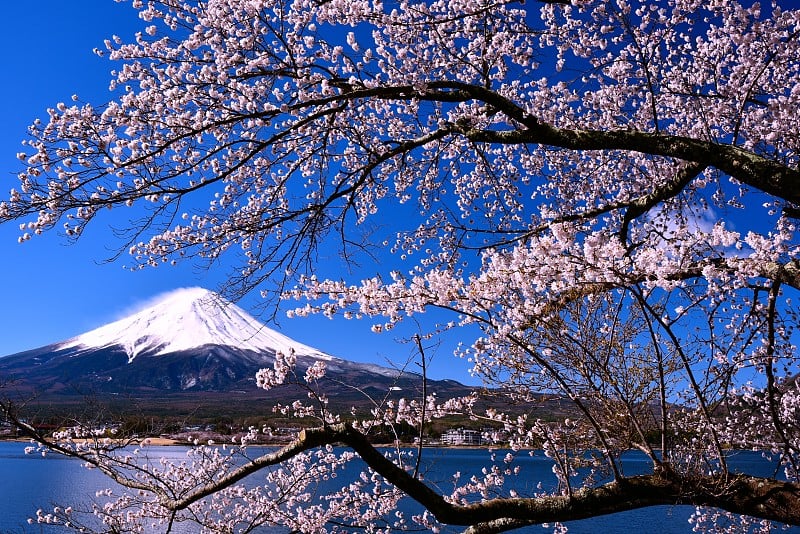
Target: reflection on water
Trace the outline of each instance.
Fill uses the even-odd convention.
[[[27,519],[35,515],[37,509],[50,510],[56,504],[87,508],[91,506],[96,491],[110,486],[109,482],[99,471],[84,469],[79,462],[50,454],[45,457],[24,454],[25,443],[0,442],[0,471],[2,478],[0,485],[0,533],[25,533],[40,532],[39,527],[27,525]],[[694,508],[688,506],[660,506],[568,523],[571,533],[586,534],[624,532],[678,534],[692,532],[688,520]],[[423,471],[426,482],[449,494],[453,487],[452,474],[460,470],[463,480],[476,473],[489,462],[489,452],[483,449],[442,449],[425,449]],[[521,465],[521,475],[513,480],[514,488],[522,495],[534,490],[541,480],[545,488],[551,487],[556,483],[551,471],[552,463],[539,453],[532,456],[525,454],[518,455],[514,465]],[[743,451],[734,455],[731,464],[735,470],[755,475],[770,476],[775,468],[758,453]],[[646,457],[638,452],[624,455],[623,467],[628,475],[645,472],[650,467]],[[164,456],[177,460],[186,459],[185,447],[148,447],[149,456],[154,459]],[[548,532],[540,527],[532,527],[519,531],[527,534]],[[264,528],[261,532],[270,533],[283,530]],[[800,534],[800,527],[785,531]],[[502,463],[503,453],[497,453],[498,462]],[[252,479],[254,484],[259,483],[259,478],[256,474]],[[336,485],[341,486],[344,481],[340,478]]]

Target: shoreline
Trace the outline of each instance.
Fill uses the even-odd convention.
[[[163,437],[151,437],[147,438],[139,438],[130,440],[128,445],[141,447],[152,446],[182,446],[191,447],[195,445],[193,440],[182,439]],[[427,444],[422,447],[425,449],[443,449],[488,450],[502,448],[502,446],[492,445],[451,445]],[[405,449],[410,448],[418,448],[418,445],[413,443],[377,443],[372,445],[377,448],[389,448],[400,447]],[[292,441],[290,440],[276,442],[266,443],[255,442],[248,445],[254,447],[283,447]],[[31,443],[32,439],[21,437],[0,437],[0,443],[7,442],[14,442],[24,444]],[[214,446],[231,445],[236,440],[212,439]],[[207,440],[199,440],[198,444],[207,444]],[[123,441],[113,439],[111,441]],[[85,440],[75,440],[81,442]]]
[[[187,441],[170,438],[158,437],[148,438],[134,439],[129,441],[129,445],[146,446],[150,445],[161,446],[181,445],[190,446],[194,444]],[[6,442],[17,443],[29,443],[36,441],[29,438],[19,437],[0,437],[0,443]],[[77,442],[83,442],[87,440],[74,440]],[[111,439],[113,441],[123,441]]]

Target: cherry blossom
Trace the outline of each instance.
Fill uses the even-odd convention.
[[[800,431],[797,424],[797,293],[800,277],[796,226],[800,211],[800,11],[783,2],[701,2],[693,0],[406,1],[134,0],[144,26],[131,43],[112,36],[97,53],[114,61],[108,104],[58,103],[32,127],[18,158],[24,166],[0,207],[0,220],[18,223],[22,243],[54,229],[75,240],[107,207],[130,214],[131,232],[125,242],[135,270],[197,259],[241,258],[229,287],[258,291],[298,319],[313,314],[369,321],[382,336],[413,318],[424,341],[455,331],[463,342],[456,351],[489,389],[532,408],[528,418],[476,398],[442,399],[426,394],[397,401],[374,399],[372,413],[333,414],[315,384],[325,376],[323,365],[298,370],[293,354],[284,354],[256,377],[261,388],[292,386],[305,395],[274,407],[281,414],[317,421],[281,450],[250,459],[246,442],[228,451],[201,445],[184,464],[154,464],[100,439],[78,441],[72,434],[44,437],[17,420],[45,450],[81,457],[130,490],[92,511],[111,528],[143,530],[185,519],[217,533],[276,523],[300,532],[365,528],[369,531],[461,525],[471,532],[496,532],[545,523],[562,532],[564,521],[651,505],[683,503],[699,506],[692,523],[699,529],[768,528],[771,521],[800,525],[797,496]],[[368,442],[372,434],[456,414],[487,425],[487,437],[515,452],[541,448],[552,461],[559,486],[522,495],[513,486],[515,458],[489,460],[482,476],[455,479],[450,495],[428,486],[401,450],[379,451]],[[782,467],[774,479],[732,473],[726,462],[732,448],[758,448]],[[356,480],[327,495],[311,495],[315,481],[331,477],[358,458],[363,468]],[[642,450],[653,464],[649,475],[625,476],[619,456],[628,449]],[[571,402],[570,417],[548,422],[540,405],[553,397]],[[62,508],[38,513],[34,521],[76,525],[76,511]],[[320,250],[337,252],[356,269],[340,272],[317,260]],[[426,508],[409,518],[394,512],[404,494]],[[240,481],[259,472],[269,484],[248,490]]]

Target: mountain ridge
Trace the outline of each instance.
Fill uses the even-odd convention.
[[[253,398],[283,401],[306,386],[303,380],[305,370],[319,360],[326,364],[326,377],[315,385],[331,399],[331,403],[346,407],[372,398],[419,396],[424,378],[420,374],[369,363],[360,363],[336,357],[288,337],[262,324],[241,308],[202,288],[184,288],[170,293],[144,309],[125,317],[63,341],[0,358],[0,383],[14,383],[16,390],[25,391],[42,399],[74,399],[78,396],[121,397],[167,401],[177,395],[203,403],[203,395],[210,393],[224,399],[226,393],[247,394]],[[297,358],[294,380],[297,386],[266,391],[257,386],[255,376],[259,369],[273,366],[278,351],[286,353],[292,350]],[[442,396],[462,396],[475,389],[451,380],[427,380],[426,389]]]

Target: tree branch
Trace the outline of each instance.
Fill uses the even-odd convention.
[[[625,213],[620,230],[620,240],[625,243],[627,239],[630,224],[633,220],[647,212],[661,202],[677,195],[698,175],[706,168],[706,165],[699,163],[691,163],[680,169],[675,178],[663,187],[657,189],[650,194],[644,196],[636,199],[631,203]]]
[[[718,144],[682,136],[623,130],[606,131],[559,128],[541,122],[533,123],[528,121],[526,130],[500,131],[462,128],[462,133],[472,141],[503,144],[538,144],[575,150],[616,150],[640,152],[646,154],[676,158],[705,166],[713,166],[745,184],[796,205],[800,203],[800,171],[791,168],[738,147]]]
[[[431,82],[423,92],[412,86],[402,86],[355,90],[343,94],[344,99],[373,98],[394,100],[413,98],[442,102],[465,102],[471,100],[481,101],[502,112],[513,120],[523,125],[526,129],[501,131],[478,129],[469,124],[457,124],[452,127],[474,142],[506,144],[538,144],[575,150],[620,150],[676,158],[695,164],[688,167],[676,179],[675,186],[684,185],[706,167],[713,166],[744,183],[795,205],[800,204],[800,171],[741,148],[682,136],[631,130],[587,130],[560,128],[542,122],[513,101],[496,92],[480,86],[447,80]]]
[[[276,452],[264,455],[203,487],[191,495],[181,499],[161,499],[160,504],[170,510],[182,509],[215,492],[236,482],[268,465],[274,465],[299,453],[318,446],[341,443],[353,449],[365,463],[392,484],[425,507],[442,523],[475,527],[466,531],[473,533],[496,532],[529,524],[575,520],[652,506],[682,504],[718,507],[728,511],[793,524],[800,515],[800,486],[792,483],[742,475],[720,474],[702,477],[684,477],[665,468],[654,474],[624,478],[596,487],[578,489],[570,497],[558,495],[532,498],[500,498],[463,505],[454,504],[387,458],[369,442],[365,436],[346,422],[338,425],[304,430],[291,444]]]

